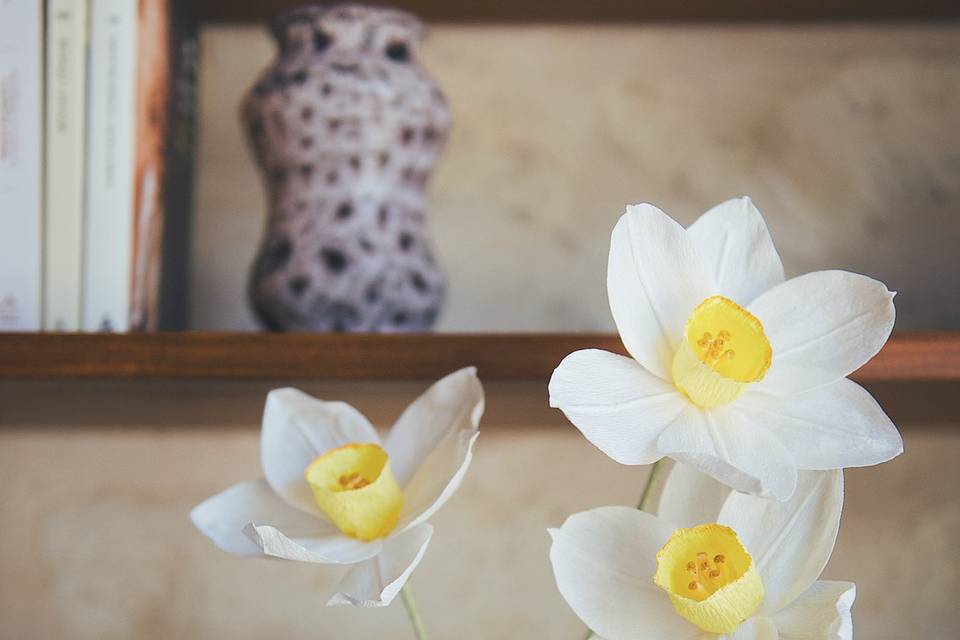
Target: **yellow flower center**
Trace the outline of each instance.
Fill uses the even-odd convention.
[[[379,445],[353,443],[328,451],[315,459],[305,471],[305,478],[312,490],[318,506],[345,535],[367,541],[387,536],[394,528],[399,518],[403,496],[390,468],[389,456]]]
[[[751,556],[741,544],[735,532],[728,527],[717,524],[705,524],[687,529],[677,529],[657,555],[657,570],[653,581],[667,592],[677,613],[704,631],[719,634],[731,633],[758,609],[764,597],[764,588]]]
[[[732,401],[751,383],[762,379],[769,368],[772,358],[772,348],[761,323],[757,318],[731,300],[722,296],[715,296],[705,300],[696,307],[687,322],[684,339],[674,357],[672,371],[675,385],[696,404],[703,407],[712,407]]]

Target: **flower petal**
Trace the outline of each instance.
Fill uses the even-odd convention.
[[[337,532],[322,536],[298,537],[289,537],[275,527],[267,525],[261,525],[251,522],[243,530],[244,534],[259,547],[265,555],[290,560],[323,564],[354,564],[375,556],[382,550],[383,544],[381,540],[366,542],[351,538]]]
[[[652,204],[630,205],[613,230],[608,265],[607,284],[610,307],[621,338],[629,353],[648,370],[663,379],[669,380],[672,359],[682,337],[687,318],[700,302],[716,293],[714,279],[692,240],[682,226]]]
[[[191,511],[190,518],[194,525],[220,548],[231,553],[243,555],[258,555],[262,554],[261,548],[243,533],[244,526],[253,521],[267,523],[291,532],[296,537],[325,536],[337,531],[327,522],[290,506],[275,493],[264,479],[238,484],[204,501]]]
[[[690,465],[676,462],[665,480],[656,512],[657,517],[679,528],[689,528],[702,524],[716,522],[722,507],[731,490],[728,486],[721,483]]]
[[[327,450],[352,443],[379,443],[379,437],[366,418],[351,406],[342,402],[329,402],[318,400],[296,389],[284,388],[271,391],[268,395],[264,412],[261,436],[261,463],[266,478],[273,490],[292,506],[324,518],[304,477],[305,470],[314,459]]]
[[[380,554],[354,566],[341,581],[337,588],[338,592],[330,598],[327,605],[349,604],[360,607],[381,607],[389,605],[405,584],[407,580],[422,559],[433,533],[433,527],[428,524],[421,524],[405,532],[387,539]]]
[[[700,637],[701,631],[677,615],[666,593],[654,585],[652,578],[656,569],[656,554],[668,539],[672,531],[668,525],[650,514],[626,507],[603,507],[571,515],[561,528],[549,530],[553,539],[550,556],[559,590],[569,605],[585,624],[597,634],[609,640],[674,640]]]
[[[773,348],[773,358],[770,370],[756,388],[778,394],[796,393],[833,382],[848,375],[859,368],[879,352],[889,337],[895,318],[893,295],[883,283],[862,275],[841,271],[820,271],[793,278],[763,294],[747,307],[760,320]]]
[[[458,431],[471,431],[477,428],[484,410],[484,393],[474,367],[468,367],[450,374],[438,381],[406,408],[385,439],[384,447],[390,456],[392,469],[398,483],[403,487],[411,480],[419,467],[435,449],[451,434]]]
[[[766,595],[760,611],[771,615],[785,608],[817,580],[831,555],[838,531],[843,500],[843,477],[841,471],[806,471],[799,474],[797,490],[789,501],[782,503],[736,493],[730,494],[719,516],[719,522],[734,529],[747,549],[753,556],[762,579]]]
[[[712,271],[718,288],[716,292],[745,306],[764,292],[785,281],[783,266],[762,216],[749,197],[742,197],[724,202],[710,209],[690,226],[687,231]]]
[[[404,504],[397,530],[401,531],[415,526],[425,521],[438,511],[460,486],[472,460],[472,450],[480,431],[467,429],[450,433],[419,468],[404,490]]]
[[[776,615],[775,620],[780,632],[781,640],[853,640],[853,629],[851,611],[856,595],[856,586],[851,582],[818,581],[787,608]]]
[[[790,452],[760,424],[752,423],[733,407],[725,406],[704,410],[689,404],[659,437],[658,446],[662,454],[691,465],[736,490],[782,501],[789,499],[795,489],[797,472]]]
[[[588,440],[613,459],[623,464],[649,464],[663,457],[657,448],[657,439],[664,428],[674,420],[688,403],[673,385],[653,375],[629,358],[599,350],[590,349],[575,352],[567,356],[554,371],[549,384],[550,406],[560,409]]]
[[[760,392],[748,391],[737,400],[737,407],[751,420],[773,434],[791,453],[798,469],[833,469],[874,465],[891,459],[903,452],[903,442],[899,432],[874,399],[866,390],[850,380],[843,378],[835,382],[797,395],[775,396]]]
[[[743,622],[733,633],[721,637],[717,640],[778,640],[779,636],[778,630],[774,621],[766,617],[755,616]],[[716,638],[716,636],[708,636],[706,637]]]

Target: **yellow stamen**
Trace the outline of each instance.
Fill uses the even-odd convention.
[[[657,570],[653,581],[667,592],[677,613],[704,631],[719,634],[731,633],[759,608],[764,596],[763,585],[750,555],[742,545],[733,529],[717,524],[704,524],[693,528],[676,530],[657,556]]]
[[[402,492],[392,474],[388,455],[379,445],[354,443],[328,451],[314,460],[305,471],[305,477],[313,492],[318,506],[345,535],[366,541],[383,537],[390,533],[397,524],[403,499]]]
[[[714,296],[704,301],[694,309],[686,325],[685,337],[674,357],[672,371],[674,382],[693,402],[702,407],[715,406],[732,401],[743,391],[747,384],[762,379],[771,364],[772,348],[758,319],[734,302],[722,296]]]

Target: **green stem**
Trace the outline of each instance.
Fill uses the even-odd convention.
[[[644,488],[639,502],[637,508],[639,510],[646,510],[649,501],[652,496],[654,487],[655,487],[661,471],[662,471],[663,459],[660,459],[652,465],[651,471]]]
[[[401,597],[415,635],[418,640],[427,640],[427,634],[413,595],[409,582],[401,588]]]
[[[653,489],[656,484],[663,466],[663,459],[656,461],[652,466],[651,470],[643,490],[637,508],[639,510],[645,510],[653,493]],[[583,640],[590,640],[594,635],[592,630],[588,629]]]

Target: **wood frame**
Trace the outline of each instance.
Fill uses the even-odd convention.
[[[960,4],[952,0],[822,0],[816,3],[805,0],[783,0],[777,3],[766,0],[687,0],[680,2],[665,0],[519,0],[512,2],[499,2],[487,0],[393,0],[387,4],[405,9],[429,22],[488,23],[619,23],[654,22],[753,22],[876,21],[931,20],[960,17]],[[303,4],[306,0],[198,0],[192,9],[200,22],[266,22],[280,10]]]
[[[607,334],[408,334],[378,335],[243,333],[186,333],[136,334],[0,334],[0,379],[89,379],[104,378],[145,379],[301,380],[390,380],[433,379],[464,366],[476,366],[485,380],[545,380],[564,356],[577,349],[598,348],[625,354],[620,338]],[[960,381],[960,332],[900,332],[894,335],[881,352],[852,377],[863,382]]]

